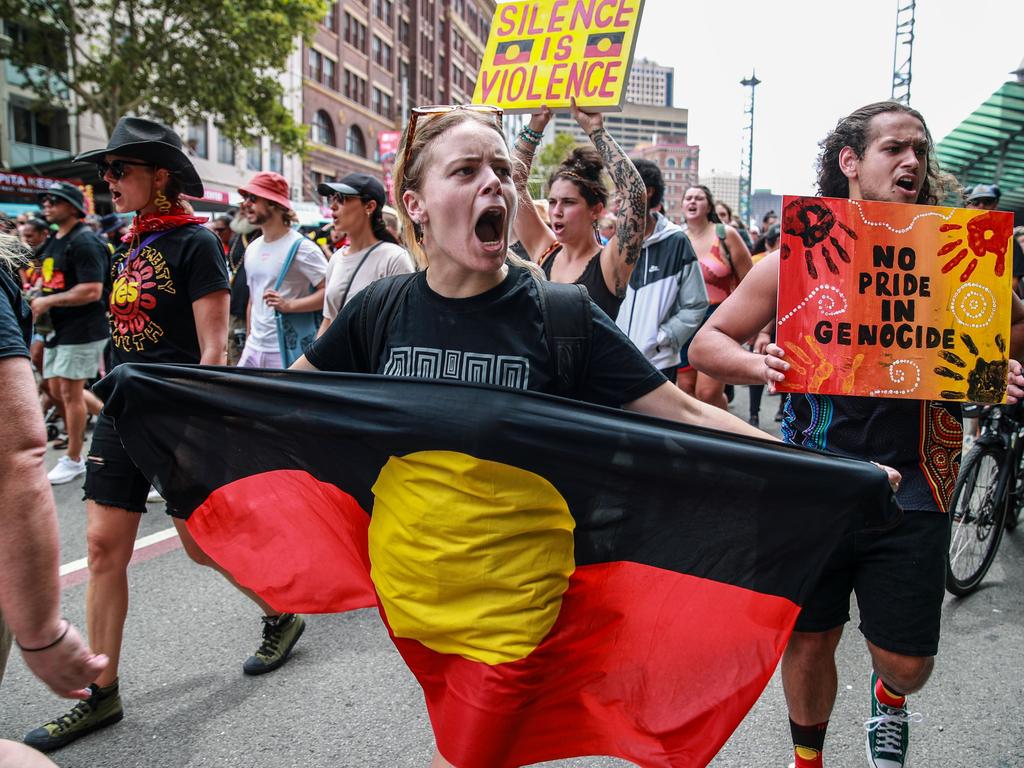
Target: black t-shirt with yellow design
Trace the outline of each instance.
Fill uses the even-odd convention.
[[[228,276],[222,247],[214,233],[198,225],[190,224],[172,230],[142,235],[139,240],[122,246],[113,256],[109,297],[110,324],[113,346],[111,362],[198,363],[201,357],[192,305],[197,300],[215,291],[228,290]]]
[[[80,284],[91,283],[103,283],[110,264],[110,251],[86,224],[80,222],[64,237],[51,236],[42,246],[36,257],[38,273],[42,278],[42,295],[50,295],[67,291]],[[109,334],[104,304],[101,299],[86,304],[66,307],[53,307],[49,312],[54,328],[54,336],[46,342],[48,346],[80,344],[103,340]]]

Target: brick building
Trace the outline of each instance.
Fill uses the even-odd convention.
[[[355,172],[382,174],[377,142],[380,132],[400,130],[412,105],[470,102],[496,4],[494,0],[332,0],[310,44],[303,44],[303,120],[310,128],[310,149],[303,172],[303,199],[316,199],[315,188],[321,182]]]

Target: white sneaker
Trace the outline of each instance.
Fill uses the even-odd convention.
[[[147,503],[157,503],[165,501],[159,492],[154,488],[152,486],[147,496]]]
[[[86,472],[86,467],[84,459],[76,461],[71,459],[67,456],[63,456],[58,461],[54,468],[48,474],[48,478],[52,485],[64,484],[70,482]]]

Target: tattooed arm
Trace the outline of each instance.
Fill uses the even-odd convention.
[[[641,177],[625,153],[603,127],[603,119],[601,113],[586,113],[573,106],[573,115],[581,127],[585,131],[600,154],[613,181],[620,204],[617,215],[616,233],[604,248],[601,255],[601,267],[608,288],[618,297],[624,296],[630,276],[640,253],[645,231],[647,211],[647,201],[646,188]]]
[[[517,214],[513,226],[514,235],[521,241],[531,259],[535,261],[545,252],[556,239],[554,234],[541,218],[534,206],[527,183],[536,148],[529,136],[525,139],[521,133],[516,139],[513,149],[513,179],[516,187],[518,198]],[[536,133],[543,133],[551,117],[548,107],[543,107],[540,113],[532,115],[528,127]]]

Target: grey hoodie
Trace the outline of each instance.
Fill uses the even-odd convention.
[[[687,236],[682,229],[659,213],[655,213],[656,223],[653,233],[643,242],[641,255],[632,274],[615,322],[656,368],[664,369],[679,365],[680,349],[690,340],[702,323],[708,306],[708,299],[698,260]]]

